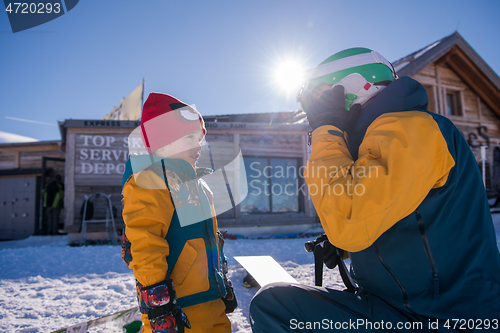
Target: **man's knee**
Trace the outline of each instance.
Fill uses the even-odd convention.
[[[268,314],[272,311],[282,309],[282,306],[284,303],[283,297],[288,297],[291,293],[293,288],[290,283],[280,282],[272,283],[265,286],[258,291],[253,298],[250,304],[250,313],[257,314],[259,313]]]
[[[263,332],[274,332],[281,331],[282,323],[285,322],[289,312],[287,308],[283,305],[288,303],[283,297],[292,292],[293,287],[288,283],[272,283],[260,289],[253,298],[250,304],[250,318],[253,331],[258,333]]]
[[[267,304],[271,301],[275,301],[278,296],[279,298],[279,292],[277,292],[278,289],[291,288],[289,283],[278,282],[276,283],[272,283],[265,286],[258,291],[254,296],[251,302],[250,307],[250,311],[254,307],[260,307]]]

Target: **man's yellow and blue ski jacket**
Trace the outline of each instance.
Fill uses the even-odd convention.
[[[329,240],[336,246],[349,252],[351,260],[351,275],[363,292],[374,294],[398,309],[431,318],[450,319],[498,318],[500,311],[500,256],[488,203],[477,162],[463,136],[450,120],[440,115],[426,111],[428,100],[425,88],[412,78],[403,77],[393,82],[365,107],[350,133],[343,133],[335,126],[323,126],[316,129],[312,137],[312,151],[305,174],[313,202]]]

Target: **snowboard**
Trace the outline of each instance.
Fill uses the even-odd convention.
[[[289,274],[270,256],[235,256],[234,259],[240,263],[245,269],[257,282],[262,287],[271,283],[278,282],[299,283]]]
[[[140,328],[141,324],[141,314],[138,307],[133,308],[122,311],[106,316],[85,322],[84,322],[54,331],[51,333],[86,333],[90,329],[101,325],[108,324],[112,324],[117,327],[122,327],[128,331],[132,332],[133,331],[138,332],[139,329],[135,330],[135,326],[136,327]],[[139,320],[139,323],[133,323]]]

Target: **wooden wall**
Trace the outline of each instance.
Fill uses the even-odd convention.
[[[212,128],[206,138],[210,141],[219,141],[232,142],[239,145],[243,158],[250,157],[294,158],[298,159],[299,167],[306,164],[310,153],[307,148],[307,130],[275,130],[271,127],[265,130],[213,130]],[[302,212],[293,214],[258,214],[242,215],[237,206],[236,212],[230,211],[219,216],[219,220],[221,227],[268,225],[299,224],[317,222],[314,219],[315,213],[312,203],[308,196],[307,186],[303,186],[305,196],[299,198],[301,201],[300,205]]]
[[[426,89],[429,96],[429,110],[441,114],[445,115],[446,103],[445,96],[446,90],[456,91],[460,93],[463,112],[462,116],[451,116],[450,119],[460,122],[465,120],[469,124],[487,124],[492,125],[498,129],[498,123],[500,117],[485,104],[474,90],[470,87],[449,67],[444,64],[440,65],[431,64],[412,77],[420,82]],[[496,132],[495,135],[500,135],[500,132]]]
[[[125,164],[128,158],[128,137],[132,129],[128,128],[68,128],[66,136],[66,161],[65,226],[68,231],[79,230],[81,223],[80,211],[86,196],[97,193],[111,194],[111,201],[119,213],[115,221],[118,226],[122,225],[121,212],[121,192],[122,176],[125,170]],[[96,209],[94,217],[99,219],[106,217],[101,205],[95,205]]]
[[[46,232],[43,216],[44,211],[41,207],[41,191],[44,185],[57,174],[63,176],[65,172],[64,160],[65,154],[59,149],[60,141],[48,141],[44,142],[11,143],[0,144],[0,170],[4,171],[0,179],[2,186],[2,193],[3,197],[0,211],[2,235],[0,235],[0,239],[13,239],[24,238],[34,234],[42,234]],[[45,170],[55,172],[42,175],[44,157],[45,159]]]
[[[447,116],[456,125],[469,143],[478,163],[481,161],[480,146],[487,145],[489,139],[489,147],[486,151],[486,155],[488,167],[486,171],[488,178],[492,177],[493,151],[494,147],[500,145],[500,117],[485,103],[474,89],[465,83],[463,79],[450,67],[444,62],[437,62],[429,65],[424,68],[413,77],[425,87],[429,97],[429,111]],[[456,116],[448,116],[446,114],[446,90],[458,92],[461,114]]]
[[[44,142],[35,142],[37,143],[15,144],[6,144],[0,145],[0,170],[19,169],[38,169],[42,168],[42,158],[45,157],[59,158],[64,159],[64,154],[60,150],[57,142],[42,143]]]
[[[3,170],[13,169],[18,167],[19,163],[19,158],[20,154],[19,152],[7,151],[0,151],[0,169]]]

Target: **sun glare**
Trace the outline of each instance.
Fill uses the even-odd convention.
[[[275,79],[277,84],[280,88],[289,92],[295,89],[299,89],[303,82],[304,72],[303,68],[298,62],[294,61],[287,61],[280,64],[277,68],[275,74]]]

